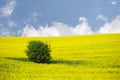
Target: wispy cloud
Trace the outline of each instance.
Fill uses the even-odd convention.
[[[25,24],[30,23],[37,23],[37,21],[41,15],[39,12],[33,12],[32,14],[28,15],[28,17],[26,21],[25,20]]]
[[[108,21],[107,17],[101,14],[100,14],[95,18],[106,22]]]
[[[116,5],[117,3],[117,1],[112,1],[111,3],[112,5]]]
[[[9,27],[13,27],[17,24],[13,21],[8,21],[8,25]]]
[[[26,24],[26,25],[23,29],[22,36],[58,36],[73,35],[79,35],[92,34],[93,32],[89,25],[88,24],[87,19],[84,17],[80,17],[79,19],[80,23],[74,27],[73,26],[69,26],[69,25],[58,22],[53,23],[53,25],[51,26],[39,26],[38,30],[37,28],[36,30],[32,25]]]
[[[16,5],[16,1],[14,0],[10,0],[6,5],[1,8],[0,9],[0,16],[5,17],[7,17],[11,15],[14,10],[14,9]]]
[[[10,34],[9,30],[5,28],[1,27],[0,32],[0,36],[9,36]]]

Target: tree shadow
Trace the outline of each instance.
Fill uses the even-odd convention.
[[[28,60],[29,59],[25,58],[20,57],[22,58],[11,57],[7,57],[4,59],[14,60],[18,61],[27,62]]]
[[[47,64],[64,64],[73,66],[80,65],[84,66],[91,65],[92,65],[92,62],[83,60],[63,60],[59,59],[61,60],[52,60]],[[29,59],[25,58],[20,57],[22,58],[10,57],[5,57],[5,59],[13,60],[18,61],[27,62],[28,60]],[[42,64],[44,64],[43,62]]]
[[[87,65],[91,65],[93,63],[88,61],[82,60],[53,60],[49,63],[54,64],[60,64],[73,65],[73,66],[76,65],[82,65],[86,66]]]

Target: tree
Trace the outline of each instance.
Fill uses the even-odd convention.
[[[30,41],[28,47],[27,45],[27,49],[25,51],[27,54],[29,62],[30,61],[38,63],[49,63],[51,58],[50,53],[51,52],[50,45],[48,45],[48,44],[41,41],[33,40],[34,41]]]

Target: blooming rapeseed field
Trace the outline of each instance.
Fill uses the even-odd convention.
[[[74,36],[54,37],[0,37],[0,80],[119,80],[120,78],[120,34],[100,34],[102,35],[95,34],[97,35],[78,36]],[[27,61],[27,57],[25,52],[24,51],[29,41],[31,41],[32,40],[38,40],[46,42],[51,45],[51,50],[52,50],[51,54],[52,58],[50,64],[40,64],[32,62]]]

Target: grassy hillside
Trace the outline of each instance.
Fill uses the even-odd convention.
[[[22,37],[0,37],[0,80],[119,80],[120,78],[120,34],[107,34],[103,35],[97,35],[79,36],[59,37],[51,37],[47,38],[47,37],[42,38]],[[27,57],[24,51],[26,48],[27,43],[31,40],[37,40],[44,41],[50,44],[52,49],[52,60],[50,64],[39,64],[27,61]]]

